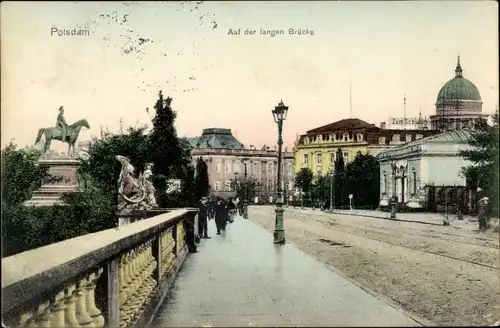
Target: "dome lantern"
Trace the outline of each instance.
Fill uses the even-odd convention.
[[[463,71],[460,64],[460,55],[458,55],[457,65],[455,71],[455,77],[462,77],[462,73]]]

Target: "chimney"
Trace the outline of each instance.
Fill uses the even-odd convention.
[[[386,129],[386,122],[380,122],[380,128],[382,129]]]

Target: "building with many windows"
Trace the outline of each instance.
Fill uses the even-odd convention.
[[[276,200],[277,186],[277,149],[264,146],[259,149],[252,145],[246,147],[233,136],[230,129],[211,128],[203,130],[202,135],[194,138],[187,138],[192,147],[191,153],[195,164],[200,156],[207,164],[211,191],[214,196],[229,197],[234,197],[236,193],[234,189],[235,182],[245,180],[245,162],[247,171],[247,179],[256,179],[261,185],[260,191],[255,199],[248,201],[262,203],[272,202]],[[294,161],[293,153],[287,151],[286,146],[282,156],[282,189],[286,200],[294,193]]]
[[[339,148],[343,151],[344,163],[346,164],[353,160],[358,152],[366,153],[368,152],[375,156],[380,152],[405,143],[414,141],[440,132],[426,129],[386,129],[383,122],[380,127],[355,118],[353,119],[345,119],[307,131],[306,134],[300,136],[297,141],[294,149],[295,165],[295,172],[306,167],[310,169],[314,175],[323,175],[332,170],[336,156],[336,152]]]

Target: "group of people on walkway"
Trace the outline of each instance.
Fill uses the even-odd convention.
[[[234,218],[237,214],[238,210],[238,199],[231,199],[233,198],[225,199],[220,197],[216,197],[211,199],[204,197],[198,203],[199,214],[198,212],[198,236],[202,239],[211,239],[208,235],[208,221],[214,219],[218,236],[219,235],[226,230],[226,224],[234,222]]]

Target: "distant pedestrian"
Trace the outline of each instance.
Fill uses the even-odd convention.
[[[482,197],[478,202],[478,214],[479,230],[484,231],[488,230],[489,212],[489,198],[487,197]]]
[[[221,235],[221,231],[225,230],[227,214],[226,210],[226,206],[223,201],[223,200],[219,198],[216,203],[215,206],[215,222],[217,231],[217,235]]]
[[[209,210],[208,205],[208,199],[204,196],[199,203],[198,224],[198,233],[200,237],[200,238],[207,239],[211,239],[209,238],[207,229],[208,227],[208,214]]]

